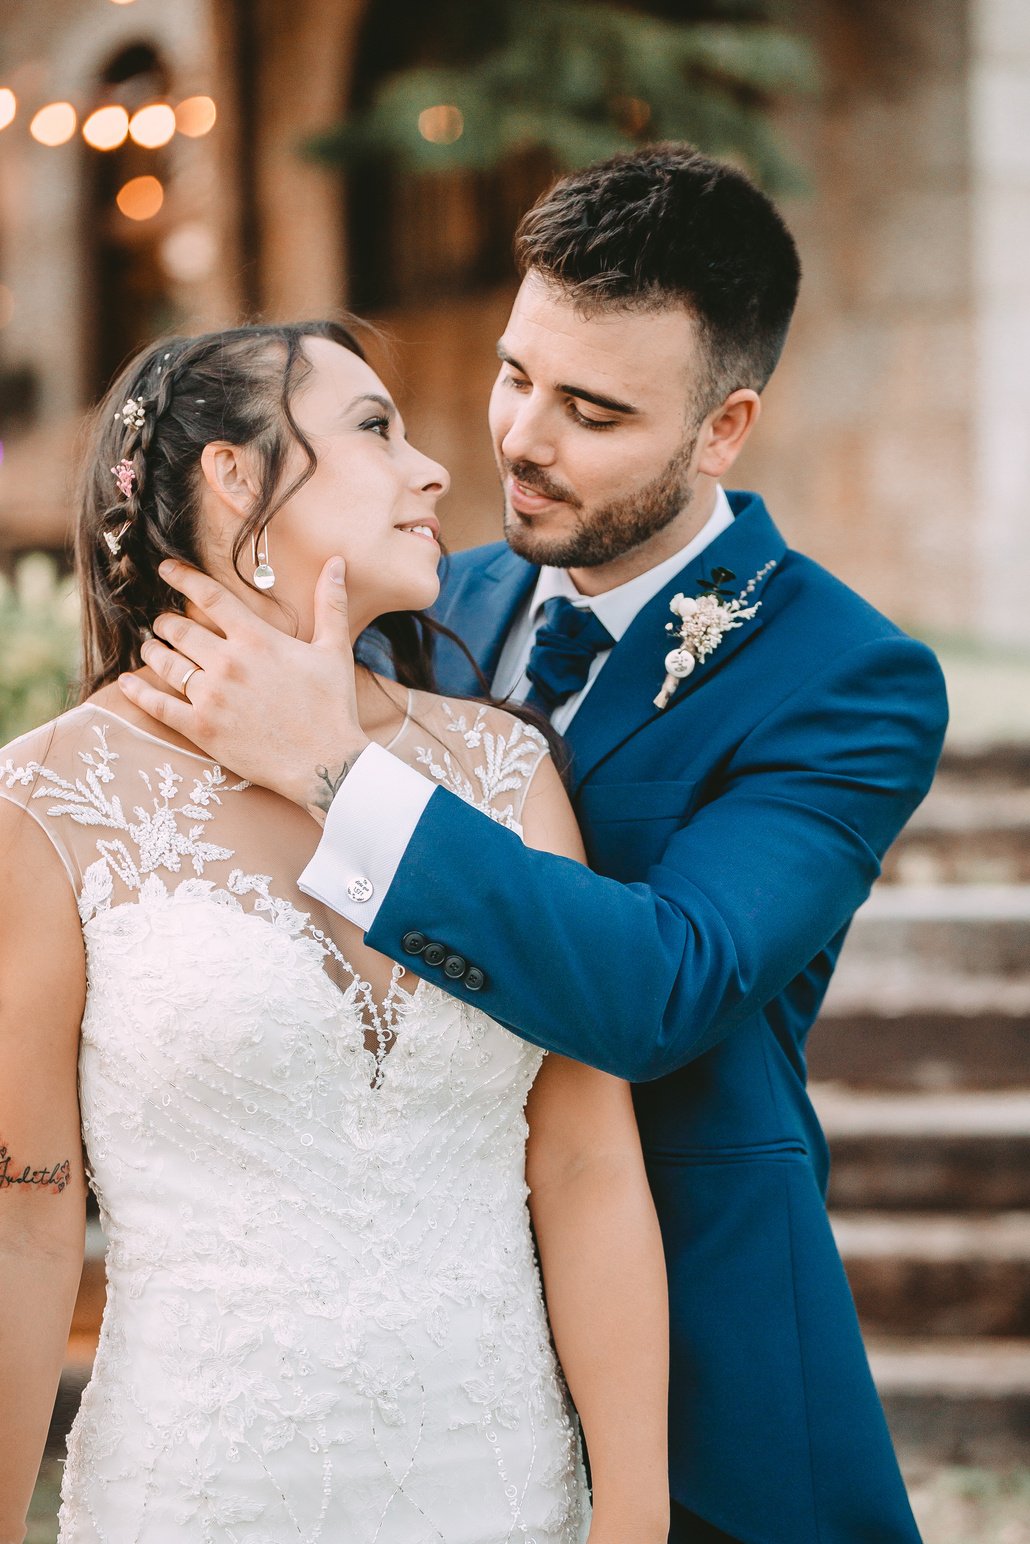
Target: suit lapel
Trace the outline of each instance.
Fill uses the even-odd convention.
[[[507,635],[536,580],[539,570],[503,547],[483,568],[468,566],[454,582],[445,585],[444,595],[435,610],[436,616],[462,638],[488,680],[492,680]],[[477,694],[482,689],[459,652],[441,640],[439,658],[446,661],[447,684],[451,690]]]
[[[763,611],[725,635],[712,654],[681,682],[667,707],[660,712],[653,703],[665,676],[664,658],[676,640],[664,627],[674,619],[668,605],[676,593],[697,594],[699,583],[720,566],[736,576],[724,586],[737,595],[754,575],[770,561],[780,562],[787,546],[757,495],[734,493],[729,496],[735,515],[734,523],[690,563],[641,610],[608,659],[566,733],[573,759],[572,778],[576,790],[592,769],[619,744],[656,717],[681,711],[685,702],[719,672],[762,626]],[[768,578],[757,587],[753,599],[764,603]]]

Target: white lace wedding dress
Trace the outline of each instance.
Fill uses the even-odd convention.
[[[285,1544],[580,1544],[589,1515],[576,1432],[550,1342],[526,1208],[524,1103],[542,1054],[428,982],[405,992],[396,966],[388,1001],[379,1005],[345,960],[346,924],[295,889],[320,833],[304,812],[90,703],[0,751],[0,795],[20,803],[52,839],[78,895],[89,973],[81,1041],[80,1092],[84,1146],[108,1244],[108,1300],[94,1370],[70,1437],[61,1515],[61,1544],[181,1544],[181,1540]],[[393,751],[516,830],[527,785],[543,753],[540,736],[506,714],[416,694]]]

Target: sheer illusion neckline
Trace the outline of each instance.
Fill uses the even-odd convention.
[[[145,728],[108,707],[92,699],[78,705],[72,712],[85,711],[111,718],[137,735],[172,752],[201,762],[209,766],[221,765],[217,761],[201,752],[187,749]],[[383,749],[390,750],[398,743],[413,718],[413,691],[409,686],[406,690],[405,706],[401,722],[389,740],[381,743]]]

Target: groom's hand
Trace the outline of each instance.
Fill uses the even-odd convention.
[[[146,664],[171,690],[153,686],[137,675],[123,675],[118,683],[127,697],[151,716],[181,734],[224,767],[303,806],[322,822],[336,792],[368,741],[359,724],[343,559],[334,557],[323,569],[316,588],[314,636],[306,644],[268,625],[213,578],[172,559],[160,564],[160,575],[170,587],[180,592],[207,621],[207,626],[184,615],[164,613],[153,621],[154,638],[144,643],[141,653]]]

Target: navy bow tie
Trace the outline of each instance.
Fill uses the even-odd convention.
[[[544,620],[538,628],[526,671],[532,685],[525,702],[548,714],[585,685],[594,659],[600,653],[611,648],[615,640],[592,610],[577,606],[567,598],[558,596],[544,602]]]

